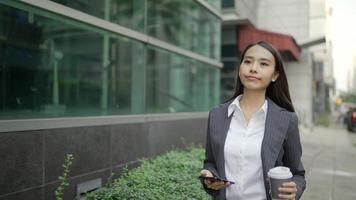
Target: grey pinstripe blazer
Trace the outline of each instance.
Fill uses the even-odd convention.
[[[297,185],[297,194],[296,199],[300,199],[303,192],[305,190],[306,184],[304,176],[305,172],[304,168],[301,162],[302,149],[300,141],[298,126],[298,119],[295,113],[290,112],[278,106],[272,100],[268,99],[268,110],[266,120],[264,137],[262,142],[261,153],[263,173],[267,199],[271,200],[269,193],[269,186],[267,178],[267,174],[268,170],[276,166],[288,166],[293,174],[293,179]],[[209,114],[208,123],[206,143],[206,150],[204,164],[204,169],[207,169],[217,176],[225,178],[224,146],[226,137],[230,124],[232,116],[228,117],[228,107],[232,101],[230,101],[210,110]],[[214,199],[219,200],[225,200],[225,188],[218,191],[209,189],[203,184],[206,192],[213,196]]]

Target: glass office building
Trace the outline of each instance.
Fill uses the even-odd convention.
[[[122,115],[206,111],[219,103],[220,91],[220,72],[222,65],[220,61],[220,0],[105,0],[97,1],[63,0],[44,1],[34,0],[1,0],[0,5],[0,120],[64,117]]]

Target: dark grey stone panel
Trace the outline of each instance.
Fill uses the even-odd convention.
[[[41,187],[33,189],[32,189],[21,192],[18,192],[13,194],[0,197],[0,200],[44,200],[44,189]]]
[[[4,195],[9,193],[37,186],[42,184],[43,170],[42,164],[43,146],[43,136],[41,132],[35,131],[31,131],[29,132],[8,133],[0,134],[0,159],[1,157],[0,166],[0,195]]]
[[[111,138],[112,160],[112,166],[118,165],[132,161],[137,160],[137,158],[149,157],[151,155],[149,151],[148,140],[148,136],[144,128],[144,124],[140,123],[136,124],[130,124],[111,126]]]
[[[74,176],[87,173],[101,169],[110,168],[110,128],[106,126],[100,126],[96,127],[85,127],[61,129],[51,130],[47,130],[45,136],[45,183],[56,181],[58,176],[62,175],[63,169],[62,165],[66,153],[72,153],[74,156],[74,160],[71,169],[70,176]]]
[[[65,188],[63,198],[65,200],[71,200],[75,199],[77,191],[77,186],[80,182],[81,183],[95,179],[100,178],[102,179],[102,184],[104,185],[107,181],[110,175],[110,169],[102,171],[93,173],[92,173],[82,176],[69,179],[69,186]],[[50,183],[45,186],[45,200],[51,200],[55,199],[55,195],[54,193],[59,184],[59,182],[52,182],[54,183]]]
[[[172,121],[152,122],[147,124],[148,128],[148,134],[150,150],[153,155],[161,154],[173,148],[182,148],[188,146],[192,144],[203,144],[205,140],[207,121],[206,119],[193,119],[189,120],[178,120]]]
[[[0,155],[2,159],[0,163],[0,200],[4,199],[21,199],[28,196],[28,199],[54,199],[54,192],[58,178],[63,172],[62,164],[66,153],[72,153],[75,157],[71,170],[70,176],[75,178],[70,178],[71,186],[66,190],[65,199],[73,199],[76,192],[76,184],[85,180],[89,180],[98,177],[104,177],[104,183],[112,170],[117,178],[122,172],[122,168],[126,162],[130,170],[140,165],[136,158],[151,157],[164,153],[174,147],[181,148],[192,143],[199,144],[204,144],[207,125],[207,118],[196,118],[192,119],[157,121],[152,121],[143,123],[121,124],[113,125],[55,129],[51,129],[39,131],[4,133],[0,134]],[[38,189],[30,189],[30,188],[38,187]],[[45,184],[45,188],[40,187]],[[8,193],[14,193],[9,196]]]

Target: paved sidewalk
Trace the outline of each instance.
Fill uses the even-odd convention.
[[[306,170],[307,188],[302,197],[302,200],[356,200],[356,133],[348,133],[343,127],[335,128],[327,128],[317,127],[310,131],[301,131],[301,137],[303,148],[303,155],[302,159]]]

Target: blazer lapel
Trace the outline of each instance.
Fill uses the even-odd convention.
[[[222,172],[220,175],[221,177],[226,178],[225,169],[224,150],[225,142],[230,125],[233,114],[232,113],[229,117],[228,114],[228,107],[231,103],[233,100],[226,103],[222,104],[222,109],[220,109],[220,112],[219,117],[221,120],[221,126],[219,126],[218,131],[220,132],[219,135],[219,145],[220,143],[219,148],[218,159],[219,159],[218,163],[222,163],[220,172],[221,171]]]
[[[290,120],[289,115],[285,112],[271,100],[267,98],[268,102],[268,109],[265,126],[265,131],[261,149],[261,155],[263,171],[265,183],[266,191],[269,191],[269,188],[267,180],[267,173],[269,169],[273,168],[275,164],[282,147],[286,133],[288,128],[289,120]]]
[[[221,123],[218,127],[217,131],[219,132],[219,137],[218,139],[220,144],[218,150],[217,162],[217,167],[220,174],[219,174],[222,178],[226,178],[225,167],[224,148],[227,135],[229,129],[233,114],[232,113],[229,117],[228,114],[228,108],[231,103],[233,100],[230,101],[225,103],[220,106],[218,117],[222,120],[217,120],[221,122]],[[222,188],[224,189],[221,189],[219,197],[216,199],[226,199],[226,188]]]

